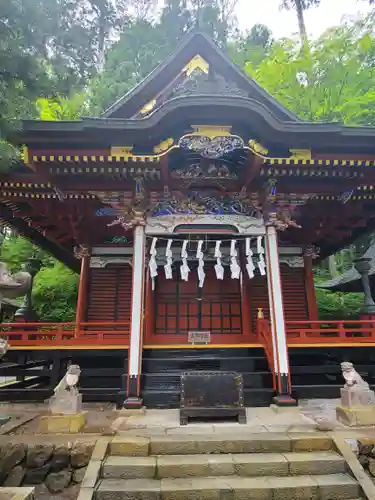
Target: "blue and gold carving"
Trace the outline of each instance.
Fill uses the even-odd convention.
[[[193,151],[199,153],[202,157],[212,159],[218,159],[238,149],[244,148],[244,142],[241,137],[234,135],[220,135],[213,137],[207,135],[187,134],[180,139],[178,144],[181,149],[189,151]]]
[[[115,216],[117,215],[117,211],[115,208],[111,207],[101,207],[95,211],[95,215],[99,217],[106,217]]]
[[[182,199],[173,198],[159,202],[151,212],[151,216],[180,215],[186,215],[190,214],[199,215],[236,215],[249,216],[259,218],[262,216],[259,210],[246,199],[242,199],[238,196],[231,197],[227,196],[217,197],[210,195],[197,192],[186,198]]]
[[[222,163],[210,163],[206,165],[197,162],[184,167],[175,169],[171,174],[173,178],[193,180],[199,180],[197,179],[205,180],[209,180],[238,179],[237,174],[230,169],[226,164]]]

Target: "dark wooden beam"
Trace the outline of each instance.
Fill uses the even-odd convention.
[[[31,240],[35,244],[41,247],[52,254],[57,259],[61,261],[76,272],[79,272],[80,266],[79,262],[75,257],[72,251],[70,251],[66,248],[48,239],[34,228],[29,226],[28,223],[7,207],[2,203],[0,203],[0,218],[7,222],[11,226],[12,226],[18,230],[20,234]]]

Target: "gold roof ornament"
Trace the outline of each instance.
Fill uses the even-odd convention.
[[[199,135],[209,137],[211,138],[227,136],[231,136],[231,126],[226,126],[220,125],[222,126],[210,125],[191,125],[193,132],[186,135]]]
[[[201,56],[198,53],[197,55],[193,57],[185,67],[183,70],[187,74],[185,75],[190,76],[194,71],[198,69],[207,74],[208,74],[209,70],[209,65],[205,59]]]
[[[264,147],[264,146],[253,139],[250,139],[248,143],[251,150],[255,151],[254,152],[264,156],[268,154],[268,149]]]
[[[291,158],[296,159],[307,160],[311,160],[312,158],[312,153],[310,149],[290,149],[291,157]]]
[[[110,156],[117,158],[123,158],[127,159],[132,156],[131,150],[132,151],[133,150],[133,146],[124,146],[120,147],[111,147],[110,154]]]
[[[155,154],[159,154],[164,152],[168,150],[174,143],[174,139],[172,138],[168,138],[163,141],[162,141],[152,149]]]
[[[142,115],[145,115],[149,113],[153,110],[156,105],[156,99],[153,99],[153,100],[144,105],[141,109],[139,113]]]

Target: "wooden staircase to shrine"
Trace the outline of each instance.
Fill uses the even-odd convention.
[[[180,373],[187,371],[232,371],[241,373],[243,377],[245,406],[269,406],[273,395],[272,382],[272,377],[263,348],[202,348],[172,349],[145,349],[143,354],[142,381],[142,395],[146,408],[178,408],[180,403]]]

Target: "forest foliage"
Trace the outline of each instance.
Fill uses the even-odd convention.
[[[165,0],[161,8],[155,0],[9,0],[0,3],[0,169],[8,169],[19,160],[18,153],[6,140],[24,117],[48,120],[76,119],[84,115],[98,115],[141,80],[172,52],[187,32],[196,27],[212,36],[243,70],[274,97],[303,119],[314,121],[337,121],[353,125],[375,125],[375,53],[374,12],[364,18],[350,20],[328,30],[315,40],[307,40],[304,14],[317,0],[274,0],[282,7],[294,9],[299,36],[276,40],[267,26],[255,25],[246,33],[239,32],[235,14],[236,0]],[[19,236],[7,236],[0,258],[16,270],[30,255],[37,254],[42,260],[43,266],[35,281],[34,293],[35,305],[42,320],[68,321],[74,318],[78,279],[76,275]],[[362,299],[361,294],[334,294],[318,289],[317,293],[322,318],[351,317],[357,315]],[[351,265],[351,249],[343,251],[345,263],[338,271],[343,271]],[[330,277],[324,263],[317,270],[317,281]]]

